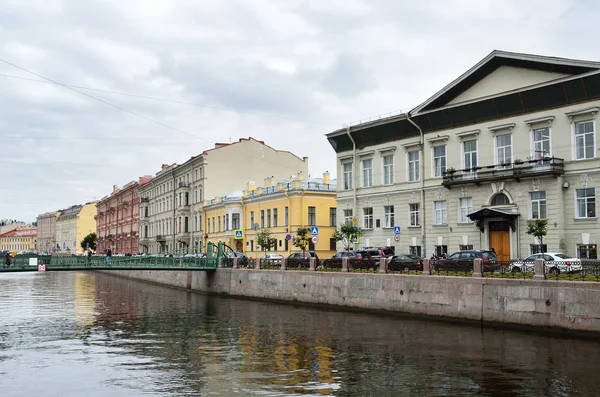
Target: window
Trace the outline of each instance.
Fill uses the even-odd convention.
[[[254,211],[251,211],[250,214],[250,228],[253,229],[254,227],[255,222],[253,221],[255,221],[254,216]]]
[[[534,192],[530,193],[531,201],[531,219],[546,219],[546,193],[543,191],[539,192]]]
[[[587,121],[585,122],[581,122],[575,123],[575,157],[577,160],[594,158],[594,121]]]
[[[530,255],[538,254],[539,253],[543,253],[547,252],[547,245],[545,244],[530,244]]]
[[[537,129],[533,131],[533,140],[534,158],[538,159],[545,157],[550,156],[550,130],[547,126],[547,128]]]
[[[490,205],[494,206],[509,205],[510,203],[509,199],[508,198],[505,194],[501,193],[499,193],[492,198],[491,201]]]
[[[394,164],[393,155],[387,155],[383,157],[384,184],[385,185],[390,185],[394,184]]]
[[[464,168],[467,169],[473,168],[478,166],[477,149],[477,141],[475,140],[463,141],[464,164]]]
[[[265,217],[264,210],[260,210],[260,227],[261,229],[264,228],[265,222]]]
[[[577,218],[592,218],[596,217],[595,206],[595,188],[588,188],[584,189],[576,189],[577,213]]]
[[[578,245],[577,248],[577,257],[583,259],[598,259],[597,256],[597,244],[590,244],[586,245]]]
[[[409,151],[408,154],[408,179],[410,182],[419,181],[419,157],[420,151]]]
[[[497,153],[497,164],[508,167],[512,161],[512,134],[506,134],[504,135],[500,135],[496,137]]]
[[[368,208],[364,208],[363,211],[363,228],[368,229],[373,229],[373,209],[374,208],[370,207]]]
[[[435,255],[437,256],[441,256],[448,253],[447,246],[448,245],[436,245],[435,248]]]
[[[273,210],[273,227],[277,227],[278,225],[278,209],[276,208],[274,209]]]
[[[440,200],[442,201],[434,201],[434,211],[435,215],[434,224],[437,225],[443,225],[447,224],[447,205],[445,200]]]
[[[212,221],[212,230],[214,234],[215,232],[215,219],[213,216]]]
[[[413,204],[409,204],[409,210],[410,226],[420,226],[420,205],[419,203],[415,203]]]
[[[334,207],[330,208],[330,226],[332,227],[336,227],[337,225],[336,219],[337,213],[336,208],[332,208]]]
[[[459,248],[459,250],[463,251],[464,250],[473,250],[473,245],[460,245]]]
[[[227,231],[228,229],[229,231],[229,214],[226,214],[224,217],[224,225],[223,229]]]
[[[470,198],[461,198],[460,201],[460,218],[459,222],[462,223],[468,223],[472,222],[470,218],[468,216],[472,211],[472,198],[468,197]]]
[[[308,225],[311,226],[316,226],[316,207],[308,207]]]
[[[384,206],[384,227],[387,228],[393,228],[394,226],[394,206]]]
[[[353,175],[352,166],[353,168],[353,163],[344,163],[343,166],[344,187],[344,190],[350,190],[353,188],[352,183]]]
[[[329,250],[332,251],[336,251],[337,249],[336,240],[332,238],[330,238],[330,246]]]
[[[433,146],[433,177],[441,177],[446,170],[446,145],[442,145],[438,146]]]
[[[236,213],[232,214],[232,229],[237,230],[235,229],[240,229],[240,215],[239,213]]]
[[[268,209],[266,211],[266,227],[269,228],[271,227],[271,211],[272,210]]]
[[[287,205],[285,208],[284,206],[284,226],[288,226],[289,213]]]
[[[372,186],[373,176],[373,161],[372,159],[362,160],[362,172],[363,174],[362,187],[370,187]]]
[[[421,257],[421,246],[409,246],[409,254],[411,255],[415,255],[419,257]]]
[[[218,232],[221,232],[221,218],[219,215],[218,220]]]
[[[344,223],[352,222],[353,216],[353,210],[351,209],[344,209]]]
[[[184,232],[188,233],[189,231],[189,221],[188,217],[185,217],[184,220]]]

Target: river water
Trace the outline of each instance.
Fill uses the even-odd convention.
[[[0,273],[0,396],[305,396],[600,396],[600,345],[593,341],[569,340],[540,335],[412,319],[224,298],[192,293],[91,272]]]

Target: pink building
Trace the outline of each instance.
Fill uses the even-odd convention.
[[[139,206],[140,202],[139,193],[139,188],[153,179],[151,176],[139,177],[139,182],[131,181],[121,188],[113,185],[113,191],[110,195],[105,197],[97,203],[96,230],[97,237],[96,244],[98,253],[106,253],[109,247],[113,254],[135,254],[139,253]]]

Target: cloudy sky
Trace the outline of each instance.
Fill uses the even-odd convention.
[[[594,60],[600,60],[596,26],[600,16],[598,2],[569,0],[448,0],[411,2],[396,0],[4,0],[0,1],[0,167],[0,218],[34,221],[37,214],[97,199],[109,194],[114,184],[122,185],[144,174],[155,174],[162,163],[180,163],[217,143],[249,136],[266,141],[271,146],[309,157],[310,172],[315,175],[327,170],[335,173],[335,154],[323,136],[345,124],[413,108],[495,49]],[[53,85],[49,80],[70,86]]]

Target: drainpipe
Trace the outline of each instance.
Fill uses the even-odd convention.
[[[424,135],[422,130],[410,117],[410,112],[407,112],[406,115],[407,119],[410,123],[416,127],[420,134],[420,147],[421,151],[420,166],[421,198],[421,222],[422,242],[421,240],[422,248],[422,253],[423,257],[426,257],[426,219],[425,196],[425,171],[424,164],[425,166],[424,155]]]
[[[176,177],[174,171],[175,170],[172,170],[173,182],[173,225],[172,223],[173,228],[172,233],[173,233],[173,237],[171,251],[173,251],[176,239],[176,192],[177,188],[176,183]]]
[[[357,169],[356,144],[353,138],[350,133],[350,129],[349,125],[346,129],[346,132],[353,145],[353,173],[351,182],[353,187],[353,217],[357,217],[357,208],[356,183],[355,178],[357,174]]]

